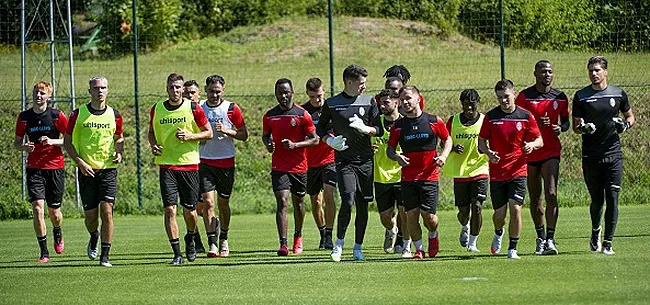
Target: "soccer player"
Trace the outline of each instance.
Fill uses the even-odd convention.
[[[536,84],[520,92],[516,99],[515,104],[529,111],[537,120],[544,144],[543,148],[534,151],[526,156],[528,171],[527,185],[530,198],[530,211],[537,235],[535,254],[553,255],[558,254],[554,238],[558,215],[557,185],[558,181],[561,145],[558,135],[568,130],[570,125],[567,95],[551,86],[553,79],[553,68],[550,62],[546,60],[541,60],[536,63],[534,73]],[[542,186],[546,203],[546,214],[542,198]],[[546,217],[547,228],[544,232],[544,217]]]
[[[489,159],[490,192],[492,204],[494,209],[493,220],[495,231],[491,247],[491,254],[500,253],[507,210],[510,208],[508,258],[519,259],[517,252],[517,245],[522,227],[521,208],[525,199],[527,170],[526,155],[543,146],[543,141],[537,124],[531,113],[515,104],[516,92],[512,81],[506,79],[496,82],[495,91],[499,105],[491,110],[486,114],[480,130],[478,142],[479,150],[487,155]]]
[[[38,261],[42,263],[49,262],[49,252],[47,247],[46,228],[44,217],[44,205],[47,204],[48,213],[53,226],[54,246],[56,254],[61,254],[64,249],[64,240],[61,230],[62,214],[60,209],[64,190],[64,159],[61,148],[64,140],[59,137],[66,131],[68,120],[62,111],[49,107],[47,103],[52,93],[51,83],[44,81],[40,81],[34,85],[32,93],[33,102],[32,109],[26,110],[20,113],[16,122],[14,148],[28,153],[27,164],[27,186],[29,198],[33,211],[33,224],[40,250],[40,257]]]
[[[389,159],[386,153],[387,144],[390,130],[395,122],[402,117],[398,110],[399,103],[399,92],[391,89],[384,89],[377,95],[380,102],[379,109],[381,113],[381,121],[384,128],[384,135],[381,137],[376,137],[372,139],[374,153],[374,170],[373,174],[374,178],[375,198],[381,223],[386,228],[383,248],[386,253],[393,253],[399,245],[399,253],[406,257],[410,257],[410,242],[409,235],[404,233],[409,231],[405,227],[405,213],[402,199],[401,188],[401,167],[396,161]],[[397,148],[398,153],[401,153],[401,149]],[[402,239],[406,234],[406,240]]]
[[[200,87],[199,86],[196,80],[189,80],[184,82],[183,98],[184,98],[191,101],[196,103],[200,103],[201,93]]]
[[[623,89],[607,84],[608,66],[607,58],[600,56],[594,56],[589,59],[587,66],[591,85],[576,92],[573,99],[573,130],[577,133],[582,135],[582,165],[584,177],[591,199],[590,211],[592,226],[590,245],[591,250],[595,252],[601,250],[601,243],[600,239],[601,227],[600,223],[605,201],[606,207],[604,220],[605,226],[602,247],[602,252],[607,255],[614,254],[612,243],[616,227],[618,215],[618,198],[621,186],[623,167],[623,159],[619,135],[635,124],[635,118],[626,93]],[[623,114],[623,118],[619,118],[619,112]]]
[[[176,207],[180,199],[187,231],[184,238],[187,259],[191,262],[195,260],[196,256],[194,237],[197,227],[197,221],[196,204],[199,197],[199,165],[200,159],[198,142],[211,139],[213,135],[211,127],[202,108],[196,103],[182,98],[184,81],[181,75],[173,73],[167,77],[167,89],[168,99],[153,105],[150,111],[150,122],[148,140],[155,158],[154,162],[160,167],[159,179],[164,210],[164,219],[166,231],[175,257],[169,264],[178,265],[184,263],[180,249],[179,231],[176,219]]]
[[[305,213],[304,198],[306,193],[307,173],[308,168],[305,148],[317,145],[319,141],[316,135],[314,125],[310,115],[305,109],[294,104],[292,99],[294,93],[292,83],[289,79],[281,78],[275,82],[275,94],[278,105],[267,111],[263,117],[263,131],[262,140],[268,152],[272,153],[272,166],[271,177],[277,205],[276,214],[276,224],[280,242],[280,247],[277,252],[277,256],[289,256],[287,245],[287,211],[290,192],[294,210],[295,227],[292,252],[299,255],[303,251],[302,230]]]
[[[201,106],[207,118],[213,129],[213,137],[200,146],[200,158],[199,171],[201,191],[204,204],[202,214],[208,238],[209,251],[207,257],[229,256],[228,235],[230,220],[230,213],[229,200],[233,189],[235,169],[235,149],[234,140],[244,141],[248,140],[248,133],[242,112],[238,105],[222,98],[225,87],[225,80],[220,75],[213,75],[206,78],[206,86],[207,100]],[[219,213],[219,218],[215,218],[214,211],[215,202],[214,193],[215,189],[217,193],[217,202]],[[200,238],[196,232],[195,241]],[[217,247],[217,236],[220,242]]]
[[[439,191],[438,183],[439,167],[443,167],[452,147],[452,142],[444,123],[438,116],[424,112],[420,108],[420,93],[416,86],[406,86],[400,89],[400,100],[405,112],[405,117],[396,121],[391,129],[386,152],[389,158],[398,162],[402,167],[401,183],[402,189],[402,198],[406,215],[406,221],[408,228],[408,232],[416,249],[413,259],[420,260],[425,257],[424,247],[422,241],[422,230],[418,221],[421,215],[425,226],[428,230],[428,256],[434,258],[439,251],[438,220],[436,213]],[[439,140],[443,149],[439,156],[436,150]],[[403,152],[399,154],[395,147],[399,144]]]
[[[77,165],[79,172],[78,180],[81,198],[85,215],[85,225],[91,237],[87,247],[87,255],[93,261],[97,256],[97,245],[98,239],[101,234],[101,243],[100,266],[110,267],[109,254],[111,248],[114,228],[113,221],[113,208],[117,191],[117,166],[122,162],[123,146],[123,118],[119,112],[106,104],[106,100],[108,93],[108,80],[102,76],[95,76],[90,79],[89,84],[90,103],[82,106],[72,112],[66,133],[64,137],[64,146],[69,156]],[[98,221],[101,217],[101,231],[98,231]]]
[[[411,77],[409,70],[403,65],[393,65],[385,71],[384,75],[382,75],[386,78],[385,89],[392,89],[398,91],[402,87],[407,84]],[[420,94],[420,107],[423,112],[424,110],[424,97]],[[404,114],[402,109],[400,105],[400,114],[404,115]]]
[[[482,205],[487,197],[488,178],[489,168],[487,155],[478,152],[478,136],[485,116],[478,111],[478,106],[480,102],[480,97],[477,91],[473,89],[466,89],[460,93],[460,100],[463,111],[449,118],[446,125],[452,140],[452,152],[447,159],[446,165],[443,169],[443,174],[454,179],[454,192],[455,204],[458,208],[457,218],[461,225],[459,241],[462,247],[466,247],[468,252],[480,252],[476,244],[482,225]]]
[[[312,214],[319,231],[320,235],[319,249],[326,249],[331,250],[333,246],[332,238],[334,222],[336,214],[336,204],[334,196],[336,184],[336,172],[334,154],[334,150],[322,141],[317,146],[307,148],[306,151],[308,167],[307,176],[307,193],[309,194],[312,207]],[[310,114],[314,124],[318,124],[324,100],[324,91],[322,81],[318,78],[310,78],[306,84],[306,93],[310,99],[301,106]],[[325,204],[325,210],[323,210],[323,200]]]
[[[337,224],[337,239],[331,254],[332,260],[336,262],[341,260],[342,251],[346,231],[351,219],[352,206],[356,204],[355,235],[355,244],[353,250],[354,260],[361,261],[365,260],[361,247],[365,236],[368,218],[368,205],[373,199],[373,153],[369,139],[373,136],[381,137],[384,132],[380,119],[378,107],[373,97],[361,93],[366,89],[366,78],[368,74],[364,68],[357,65],[350,65],[343,71],[344,90],[339,94],[326,100],[317,127],[317,133],[325,143],[336,150],[335,154],[337,178],[341,202]],[[329,134],[332,129],[334,134]]]

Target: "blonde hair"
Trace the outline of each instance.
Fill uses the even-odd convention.
[[[52,94],[52,87],[50,83],[46,81],[39,81],[34,85],[33,90],[38,90],[42,89],[48,92],[48,94]]]

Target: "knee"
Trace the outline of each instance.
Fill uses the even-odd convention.
[[[164,216],[167,218],[175,218],[176,210],[176,206],[166,206],[164,210]]]

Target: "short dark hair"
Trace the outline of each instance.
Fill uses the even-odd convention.
[[[182,75],[175,73],[170,73],[167,79],[167,83],[178,81],[184,81],[184,79]]]
[[[510,89],[510,90],[514,90],[515,89],[514,84],[511,80],[507,79],[502,79],[496,83],[494,90],[497,91],[504,91]]]
[[[185,87],[195,86],[195,87],[199,88],[199,86],[195,79],[194,81],[193,79],[191,80],[185,81],[184,86]]]
[[[368,73],[366,69],[360,66],[353,64],[345,68],[343,72],[343,79],[344,81],[349,80],[357,80],[361,78],[359,77],[367,77]]]
[[[392,77],[398,77],[402,82],[405,86],[407,84],[411,77],[411,75],[408,69],[403,65],[394,65],[392,66],[386,70],[383,76],[387,78]]]
[[[378,98],[387,97],[388,97],[391,99],[395,99],[399,98],[399,93],[397,90],[387,89],[382,89],[378,95]]]
[[[306,90],[309,91],[316,91],[323,86],[321,79],[317,78],[310,78],[306,83]]]
[[[474,103],[480,103],[480,97],[478,93],[475,89],[466,89],[461,92],[459,100],[462,102],[462,101],[467,100]]]
[[[543,66],[547,65],[551,65],[550,61],[546,60],[539,60],[535,65],[535,70],[536,70],[542,67]]]
[[[607,69],[608,62],[606,58],[603,56],[594,56],[589,59],[587,66],[588,67],[591,65],[596,64],[600,64],[602,68]]]
[[[401,78],[395,76],[391,76],[386,79],[385,86],[386,86],[391,83],[396,81],[404,85],[404,83]]]
[[[279,85],[287,83],[291,88],[293,91],[293,86],[291,80],[287,78],[281,78],[277,80],[275,84],[275,88],[277,88]]]
[[[419,95],[420,93],[419,89],[416,86],[412,85],[406,85],[399,90],[399,94],[401,95],[404,91],[410,91]]]
[[[222,85],[223,86],[225,86],[225,81],[223,77],[215,74],[215,75],[208,76],[206,79],[206,86],[209,86],[214,83],[218,83]]]

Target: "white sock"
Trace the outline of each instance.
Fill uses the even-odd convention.
[[[337,239],[335,245],[336,243],[336,247],[344,248],[343,247],[344,243],[344,239]]]
[[[389,231],[393,234],[390,236],[394,236],[397,235],[398,231],[398,227],[396,225]]]
[[[470,234],[469,241],[469,246],[477,247],[476,246],[476,242],[478,238],[478,235],[476,236]]]
[[[435,232],[429,232],[428,235],[429,238],[436,238],[438,234],[437,235],[437,231],[433,231]]]
[[[414,242],[416,250],[424,251],[424,249],[423,245],[422,240],[415,240]]]
[[[465,225],[461,227],[465,228],[465,230],[469,231],[470,227],[470,223],[469,222]]]
[[[403,241],[403,248],[406,249],[410,250],[411,246],[411,239],[407,239]]]
[[[357,243],[355,243],[353,247],[353,250],[360,250],[362,249],[362,245]]]

